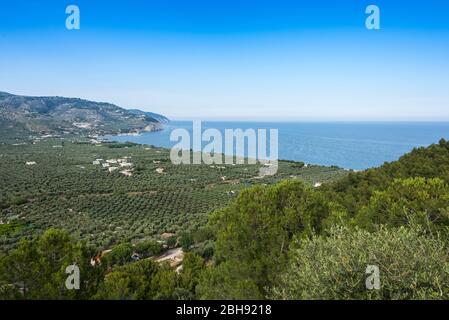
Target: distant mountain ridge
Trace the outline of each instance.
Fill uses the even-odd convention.
[[[162,123],[169,120],[163,116],[158,114],[145,112],[138,110],[127,110],[111,103],[97,102],[76,98],[70,98],[54,96],[52,97],[40,97],[15,95],[8,93],[0,92],[0,124],[3,126],[16,127],[30,132],[39,133],[72,133],[105,134],[125,133],[147,131],[153,131],[161,129]]]

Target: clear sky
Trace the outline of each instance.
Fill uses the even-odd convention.
[[[249,0],[175,0],[96,1],[92,0],[48,1],[15,0],[0,2],[0,91],[26,95],[54,95],[78,97],[115,103],[123,107],[159,112],[173,119],[305,120],[449,120],[449,0],[394,1],[390,0],[277,1]],[[70,4],[79,5],[81,15],[81,29],[69,31],[65,27],[65,7]],[[381,30],[365,29],[365,7],[374,3],[380,8]]]

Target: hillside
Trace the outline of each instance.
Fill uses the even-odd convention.
[[[76,99],[21,97],[1,93],[0,98],[1,108],[0,146],[0,298],[60,298],[193,299],[448,299],[447,291],[439,290],[449,286],[447,246],[449,237],[449,142],[444,140],[425,148],[416,148],[396,161],[360,172],[351,172],[335,167],[310,166],[290,161],[280,161],[277,175],[257,179],[260,165],[211,165],[179,166],[171,163],[168,149],[130,143],[105,142],[93,143],[86,137],[74,136],[9,138],[4,122],[15,132],[95,132],[139,130],[145,121],[156,127],[166,121],[166,117],[134,110],[125,110],[113,105]],[[99,285],[80,291],[78,297],[56,291],[59,277],[50,272],[41,276],[51,246],[48,242],[67,249],[67,261],[79,261],[83,273],[89,274],[89,281]],[[383,285],[380,290],[368,291],[365,286],[367,265],[378,266]],[[175,248],[184,254],[180,261],[158,264],[157,254]],[[103,259],[99,266],[83,265],[93,256]],[[21,283],[31,283],[30,296],[22,296]],[[54,270],[64,270],[65,262],[55,262]],[[26,258],[26,263],[15,265],[18,256]],[[132,258],[136,252],[144,259],[136,262]],[[50,292],[44,291],[42,283],[49,283]],[[116,281],[121,276],[131,281]],[[156,287],[147,290],[148,283]],[[77,252],[71,247],[84,248]]]
[[[209,219],[208,228],[212,231],[214,242],[214,259],[212,268],[206,268],[195,293],[199,299],[431,299],[448,299],[447,291],[440,290],[449,286],[447,246],[449,219],[449,142],[443,140],[426,148],[417,148],[394,162],[372,169],[357,173],[353,173],[319,188],[309,188],[299,181],[287,180],[272,186],[255,186],[244,191],[224,209],[216,211]],[[382,285],[380,289],[371,291],[365,287],[366,269],[370,264],[378,267]]]
[[[0,134],[0,225],[14,220],[22,222],[25,227],[13,236],[3,237],[0,229],[0,252],[14,243],[22,236],[38,233],[52,226],[71,231],[72,235],[101,247],[108,247],[125,239],[138,239],[158,236],[165,232],[180,232],[206,224],[208,213],[224,206],[242,190],[255,184],[273,184],[288,177],[295,177],[311,186],[317,182],[333,181],[346,175],[348,171],[333,167],[311,166],[304,167],[302,163],[280,161],[277,175],[257,180],[260,165],[233,165],[211,166],[207,165],[183,166],[172,164],[170,160],[170,150],[137,144],[107,142],[92,144],[77,137],[41,138],[4,142]]]
[[[2,127],[26,132],[47,134],[50,133],[76,133],[97,134],[131,132],[140,131],[151,131],[159,129],[161,122],[159,119],[167,119],[160,115],[154,114],[154,117],[142,112],[138,113],[124,109],[118,106],[109,103],[89,101],[77,98],[53,97],[37,97],[13,95],[8,93],[0,92],[0,122]]]
[[[345,177],[331,184],[324,185],[321,189],[326,193],[327,197],[343,205],[350,215],[354,215],[362,206],[366,205],[375,191],[384,190],[396,179],[404,179],[420,177],[431,178],[438,178],[442,180],[446,183],[449,183],[449,142],[441,138],[438,144],[433,144],[427,147],[416,148],[409,153],[405,154],[397,161],[387,163],[377,168],[373,168],[360,172],[351,172]]]
[[[17,299],[260,299],[448,299],[449,275],[448,242],[449,210],[449,142],[443,140],[426,148],[418,148],[396,161],[375,169],[352,173],[333,167],[308,166],[281,160],[278,173],[272,178],[255,179],[259,165],[223,166],[202,165],[186,167],[171,165],[167,149],[129,143],[103,143],[96,145],[67,138],[40,139],[0,145],[0,171],[2,175],[0,205],[0,298]],[[82,290],[57,291],[61,275],[50,270],[65,270],[65,266],[76,261],[87,278]],[[167,264],[157,262],[158,254],[179,245],[183,248],[182,260]],[[367,266],[378,266],[381,282],[380,290],[366,290]],[[57,245],[67,260],[48,260]],[[98,266],[87,262],[93,256],[102,258]],[[132,259],[135,252],[142,256],[140,262]],[[312,187],[316,181],[327,181],[320,187]],[[27,296],[23,294],[22,282],[28,286]],[[125,169],[110,170],[126,162]]]
[[[166,123],[170,120],[166,117],[162,115],[156,113],[143,111],[136,109],[129,109],[128,111],[137,115],[145,115],[153,118],[162,123]]]

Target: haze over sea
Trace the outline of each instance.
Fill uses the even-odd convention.
[[[213,128],[220,130],[224,136],[224,129],[278,129],[279,135],[279,159],[301,161],[306,163],[330,166],[334,165],[348,169],[361,170],[382,165],[383,163],[396,160],[405,153],[409,152],[415,147],[427,146],[433,143],[437,143],[441,138],[449,139],[449,122],[295,122],[229,122],[207,121],[202,123],[202,130]],[[143,133],[137,136],[130,135],[114,136],[106,136],[111,140],[132,142],[170,148],[177,143],[169,140],[172,129],[185,128],[192,134],[192,122],[184,121],[173,121],[164,125],[164,129],[160,131]],[[209,143],[204,141],[203,147]]]

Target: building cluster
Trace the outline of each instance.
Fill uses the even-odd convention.
[[[103,168],[109,172],[119,171],[122,174],[126,176],[132,176],[133,172],[133,163],[130,162],[131,157],[125,156],[125,157],[117,159],[106,159],[108,160],[101,159],[97,159],[92,162],[93,165],[101,165],[102,167]]]

